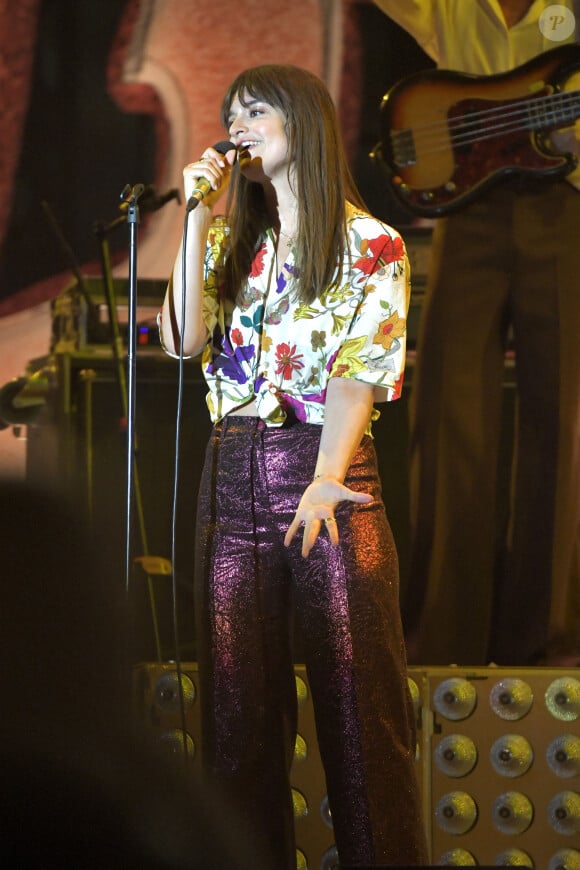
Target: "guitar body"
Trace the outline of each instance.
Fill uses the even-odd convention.
[[[564,176],[576,166],[573,154],[555,148],[550,134],[571,123],[567,115],[565,126],[549,104],[552,99],[561,100],[556,109],[580,118],[580,44],[568,44],[554,49],[508,73],[484,78],[440,69],[421,72],[398,83],[384,97],[381,108],[382,139],[373,153],[389,166],[394,191],[403,204],[418,214],[430,217],[440,216],[464,205],[490,185],[507,176],[550,178]]]

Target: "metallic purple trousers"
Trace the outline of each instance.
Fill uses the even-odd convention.
[[[375,495],[371,504],[342,503],[336,508],[340,545],[331,546],[324,528],[308,558],[301,557],[301,534],[285,549],[283,539],[316,464],[321,427],[293,422],[281,428],[268,428],[260,419],[232,416],[214,427],[207,449],[197,511],[196,620],[201,689],[203,766],[227,795],[261,853],[268,856],[263,866],[276,870],[296,870],[290,776],[298,717],[292,640],[299,632],[315,711],[319,749],[325,771],[336,845],[342,865],[403,865],[427,863],[419,793],[415,772],[415,725],[407,681],[405,656],[399,609],[398,558],[382,500],[373,441],[365,435],[345,480],[346,486]]]

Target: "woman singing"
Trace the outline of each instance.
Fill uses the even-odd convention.
[[[236,805],[274,870],[294,870],[296,863],[289,773],[295,744],[297,709],[292,643],[294,627],[301,634],[340,865],[422,864],[426,861],[419,792],[415,776],[415,737],[399,611],[397,554],[383,504],[371,429],[375,401],[398,399],[402,388],[409,281],[405,247],[397,232],[367,214],[346,164],[333,103],[324,84],[309,72],[292,66],[266,65],[241,72],[223,98],[222,121],[234,147],[224,154],[211,146],[183,171],[187,199],[203,177],[212,188],[188,217],[186,241],[178,253],[161,318],[162,341],[169,354],[201,355],[213,428],[205,459],[197,513],[196,621],[202,701],[204,765]],[[212,207],[229,184],[227,216],[213,217]]]

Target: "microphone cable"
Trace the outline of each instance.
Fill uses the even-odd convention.
[[[180,718],[183,734],[183,743],[185,759],[188,755],[185,704],[182,680],[182,666],[179,645],[179,637],[176,571],[177,510],[178,503],[181,436],[183,413],[184,363],[183,348],[183,337],[185,333],[186,273],[186,261],[188,222],[189,214],[212,188],[210,182],[202,177],[198,180],[195,191],[199,196],[191,196],[186,206],[183,231],[181,273],[181,314],[179,328],[178,385],[176,417],[174,473],[171,537],[173,629],[175,648],[175,658],[178,687]],[[225,154],[236,147],[230,140],[225,140],[215,143],[213,148],[221,154]]]
[[[185,331],[186,273],[186,257],[189,210],[186,210],[184,221],[182,248],[182,264],[181,314],[179,328],[179,345],[175,432],[173,493],[172,500],[171,540],[172,588],[172,610],[173,630],[175,649],[175,661],[178,689],[179,714],[182,731],[184,761],[188,761],[187,725],[182,674],[182,664],[180,650],[180,644],[177,574],[177,521],[179,494],[180,454],[183,417],[184,369],[183,338]]]

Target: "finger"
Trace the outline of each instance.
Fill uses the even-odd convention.
[[[209,156],[199,158],[199,159],[188,164],[184,168],[184,173],[189,173],[198,175],[207,172],[217,172],[218,168],[217,161],[213,161]]]
[[[325,518],[324,522],[327,530],[330,541],[333,546],[337,546],[339,542],[338,526],[335,517],[330,515]]]
[[[223,170],[227,167],[222,156],[215,158],[208,154],[186,165],[184,170],[184,174],[189,174],[198,177],[203,176],[208,177],[213,176],[220,177],[224,174]]]
[[[305,526],[304,530],[302,550],[302,555],[305,559],[309,554],[319,534],[321,526],[321,520],[318,519],[314,519]]]
[[[301,525],[301,521],[295,517],[289,527],[286,533],[284,540],[284,546],[288,547],[295,536],[297,532]]]
[[[200,158],[202,161],[210,159],[222,166],[225,165],[224,159],[225,153],[222,147],[226,145],[225,142],[221,142],[216,145],[208,145],[203,151]],[[233,150],[235,150],[235,146],[231,143],[228,142],[227,145]]]
[[[233,166],[237,159],[238,153],[237,149],[228,150],[224,156],[224,160],[231,166]]]
[[[203,177],[208,179],[214,185],[219,185],[223,174],[222,170],[214,165],[208,159],[204,161],[200,161],[187,165],[184,170],[184,177],[185,181],[195,182]]]
[[[360,503],[368,503],[373,501],[373,496],[367,493],[355,492],[349,489],[344,496],[344,500],[349,500],[353,502]]]
[[[201,162],[208,162],[213,159],[220,167],[232,166],[236,161],[238,153],[236,148],[232,147],[224,154],[212,148],[209,148],[205,150],[201,158]]]

